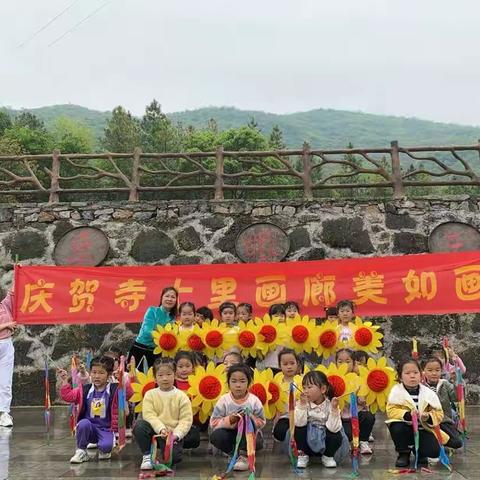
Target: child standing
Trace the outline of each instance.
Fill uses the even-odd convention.
[[[194,304],[190,302],[184,302],[180,304],[178,311],[179,311],[179,322],[180,324],[179,331],[190,330],[194,330],[195,320],[195,315],[196,313]]]
[[[202,326],[204,322],[211,322],[213,319],[213,313],[211,309],[205,306],[201,306],[203,307],[199,307],[196,311],[195,317],[195,321],[200,327]]]
[[[81,385],[73,390],[68,381],[68,373],[64,370],[59,370],[58,374],[62,384],[60,392],[63,400],[67,402],[79,405],[79,411],[76,428],[76,436],[77,448],[74,456],[70,459],[70,463],[81,463],[89,460],[86,449],[88,444],[97,444],[99,451],[99,460],[111,459],[111,454],[114,444],[115,433],[118,429],[118,384],[108,382],[113,371],[114,365],[113,359],[106,357],[92,359],[90,374],[91,384]],[[127,399],[131,397],[133,393],[127,384]]]
[[[252,319],[253,309],[252,305],[248,303],[240,303],[237,308],[237,321],[242,321],[246,323],[247,322]]]
[[[286,318],[294,319],[296,316],[300,314],[300,309],[298,303],[297,303],[293,301],[287,301],[284,305],[285,314]]]
[[[173,464],[181,462],[184,438],[188,433],[192,425],[193,419],[191,403],[187,395],[175,387],[175,362],[169,358],[159,358],[154,361],[153,370],[158,387],[147,392],[143,400],[142,415],[143,420],[138,420],[134,428],[134,436],[143,456],[140,470],[151,470],[153,467],[150,456],[152,437],[158,434],[157,443],[162,454],[165,448],[168,435],[173,434],[174,440],[172,460]]]
[[[241,354],[235,351],[231,351],[224,354],[222,363],[224,364],[226,372],[230,371],[229,370],[233,365],[242,364],[244,363],[244,360]]]
[[[337,466],[334,456],[335,452],[339,449],[342,443],[342,436],[341,432],[342,426],[338,398],[333,398],[333,390],[325,374],[319,371],[311,371],[304,376],[302,383],[303,392],[295,408],[295,438],[299,451],[297,468],[307,468],[309,461],[309,456],[321,456],[322,464],[329,469]]]
[[[262,404],[258,398],[254,394],[249,393],[248,389],[253,379],[253,374],[251,368],[244,364],[238,364],[233,366],[228,370],[227,377],[227,381],[230,392],[224,395],[220,398],[215,406],[210,422],[211,430],[210,441],[216,448],[229,455],[232,455],[234,451],[237,432],[237,427],[241,417],[248,413],[253,421],[254,427],[257,432],[256,441],[256,451],[260,450],[263,446],[262,438],[260,434],[260,430],[266,423]],[[244,434],[240,444],[240,453],[234,467],[235,471],[245,471],[249,468],[246,456],[246,439]]]
[[[236,322],[236,317],[237,309],[235,304],[231,302],[223,302],[219,307],[219,311],[221,319],[219,323],[224,323],[228,327],[236,327],[237,323]]]
[[[432,357],[422,361],[423,374],[425,381],[425,385],[435,392],[439,398],[442,408],[444,414],[443,419],[440,425],[441,430],[448,434],[449,439],[445,446],[455,449],[461,448],[463,444],[460,434],[456,428],[452,418],[452,406],[457,400],[455,388],[448,380],[442,379],[442,371],[443,367],[441,362],[437,357]]]
[[[0,427],[13,427],[13,420],[10,414],[10,409],[12,398],[12,384],[14,361],[14,348],[12,340],[12,335],[16,327],[16,323],[13,319],[13,304],[14,294],[12,289],[0,303]]]
[[[375,416],[366,408],[365,399],[359,396],[358,401],[359,438],[359,448],[361,454],[372,454],[373,451],[369,443],[369,441],[375,422]],[[337,351],[335,357],[336,365],[347,364],[348,368],[348,373],[355,372],[355,352],[349,349],[344,348]],[[343,409],[341,413],[343,427],[346,435],[351,443],[353,439],[350,408],[347,404]]]
[[[290,385],[293,382],[296,375],[301,373],[301,362],[299,357],[293,349],[283,348],[278,355],[278,362],[283,376],[282,383],[282,387],[289,393]],[[273,436],[278,442],[283,442],[289,429],[289,419],[288,404],[286,404],[285,409],[282,413],[278,412],[274,422]]]
[[[337,305],[337,312],[339,323],[339,327],[338,325],[340,340],[345,344],[349,342],[352,337],[352,332],[348,324],[353,321],[354,317],[354,311],[355,307],[353,302],[349,300],[341,300]]]
[[[412,411],[419,415],[419,465],[428,465],[428,458],[438,458],[440,450],[438,441],[431,429],[440,424],[443,418],[442,406],[436,393],[429,388],[421,384],[421,370],[418,361],[414,359],[408,359],[399,363],[397,369],[398,383],[392,388],[387,401],[386,412],[388,418],[387,422],[391,437],[395,445],[398,456],[395,466],[399,468],[408,468],[410,464],[410,455],[414,445],[414,435],[412,427]]]

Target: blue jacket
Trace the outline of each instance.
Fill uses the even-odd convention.
[[[153,340],[152,333],[158,325],[163,326],[174,322],[174,317],[162,307],[156,307],[150,306],[147,310],[144,316],[140,331],[136,339],[136,342],[151,348],[155,347]]]

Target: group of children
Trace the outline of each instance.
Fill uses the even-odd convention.
[[[136,420],[132,431],[142,456],[141,470],[152,470],[151,446],[152,436],[157,436],[158,446],[162,452],[168,440],[173,441],[173,465],[181,461],[183,449],[197,448],[200,443],[200,431],[208,428],[210,444],[217,450],[229,456],[234,454],[239,423],[249,419],[256,434],[256,451],[263,447],[262,430],[267,422],[260,399],[249,391],[253,378],[251,359],[245,359],[235,350],[226,352],[222,360],[227,372],[228,393],[218,399],[207,426],[193,415],[191,402],[187,394],[189,387],[188,377],[207,359],[193,352],[179,351],[175,359],[150,356],[157,387],[144,394],[142,416]],[[387,424],[398,455],[397,467],[408,467],[414,443],[412,421],[412,412],[418,412],[420,437],[419,464],[438,458],[440,446],[434,431],[437,426],[441,428],[443,444],[451,448],[462,447],[462,440],[452,417],[452,407],[456,400],[455,390],[448,378],[442,378],[450,367],[441,348],[420,363],[411,358],[398,365],[398,384],[392,389],[387,402]],[[298,449],[297,468],[306,468],[312,456],[321,457],[321,463],[328,468],[337,466],[335,457],[345,440],[352,442],[352,421],[348,406],[341,409],[325,374],[317,369],[303,375],[302,385],[295,385],[300,394],[295,406],[294,418],[295,426],[294,436]],[[87,449],[88,444],[97,444],[99,451],[99,460],[109,458],[115,442],[115,432],[118,422],[118,409],[114,371],[116,366],[112,358],[104,357],[93,360],[88,383],[73,390],[69,384],[66,371],[59,372],[62,382],[61,395],[64,400],[79,404],[77,431],[77,449],[70,462],[79,463],[88,460]],[[291,349],[279,346],[277,350],[256,361],[256,367],[269,368],[282,373],[283,386],[287,392],[296,376],[304,373],[304,359]],[[213,320],[213,313],[206,306],[196,310],[192,303],[186,302],[179,306],[178,312],[165,310],[170,318],[177,318],[181,329],[192,329],[195,324]],[[366,408],[364,399],[359,398],[359,424],[360,454],[371,454],[375,416]],[[245,303],[237,305],[228,302],[220,305],[221,322],[233,328],[237,321],[251,319],[252,307]],[[328,309],[327,316],[339,319],[339,334],[346,343],[351,335],[348,325],[354,317],[354,305],[348,301],[343,301],[334,309]],[[347,364],[347,372],[358,373],[358,366],[367,364],[368,354],[341,347],[332,360],[338,365]],[[283,411],[279,411],[273,421],[273,438],[279,442],[289,442],[290,428],[288,403]],[[144,322],[130,355],[134,357],[140,343],[148,348],[146,332],[162,322],[149,321],[159,313],[148,309],[146,316],[148,325]],[[283,322],[287,316],[293,318],[300,312],[297,304],[290,302],[284,305],[272,305],[269,313]],[[236,471],[248,470],[246,430],[244,429],[234,467]],[[127,399],[131,392],[127,381]],[[456,355],[451,350],[450,359]],[[145,355],[144,347],[140,352]]]

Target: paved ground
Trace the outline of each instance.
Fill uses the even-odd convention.
[[[43,410],[33,408],[19,408],[14,411],[15,425],[14,430],[0,429],[0,480],[34,479],[64,479],[77,477],[83,479],[137,479],[139,474],[140,455],[135,445],[130,444],[117,456],[108,461],[100,462],[96,459],[82,465],[74,466],[69,464],[69,459],[74,452],[74,440],[68,431],[67,410],[63,406],[55,409],[50,445],[48,444],[43,424]],[[471,433],[466,452],[455,454],[452,458],[454,471],[451,475],[441,467],[435,467],[432,473],[421,473],[398,476],[387,471],[394,466],[395,454],[381,418],[377,419],[374,433],[376,441],[374,455],[368,460],[362,459],[360,479],[412,479],[421,478],[426,480],[449,479],[453,480],[480,479],[480,437],[477,432],[480,428],[480,407],[470,407],[466,413]],[[186,455],[184,460],[177,470],[176,477],[182,479],[209,480],[214,473],[221,473],[227,464],[225,459],[207,455],[207,442],[203,441],[198,451]],[[288,457],[272,451],[272,444],[270,440],[265,450],[257,454],[257,479],[268,480],[297,478],[289,466]],[[315,478],[339,478],[348,479],[351,472],[349,464],[333,470],[327,470],[318,464],[314,464],[299,476],[306,479]],[[248,473],[231,475],[236,479],[247,480]]]

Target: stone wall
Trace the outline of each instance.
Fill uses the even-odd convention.
[[[479,201],[466,197],[411,201],[375,201],[361,202],[324,200],[306,203],[298,201],[172,201],[132,203],[77,203],[48,205],[44,204],[0,205],[0,266],[3,270],[0,285],[4,292],[12,281],[12,262],[17,253],[23,264],[53,264],[52,256],[54,245],[65,232],[76,226],[87,225],[100,227],[110,238],[110,250],[104,265],[113,265],[227,263],[239,262],[234,247],[236,237],[243,228],[254,222],[267,221],[277,224],[289,234],[291,247],[286,261],[378,255],[398,255],[428,251],[428,235],[438,225],[447,221],[463,221],[480,228]],[[14,404],[19,405],[42,404],[43,356],[47,353],[59,367],[68,365],[72,351],[81,351],[89,347],[104,349],[114,345],[127,349],[138,330],[139,324],[118,324],[120,325],[36,326],[20,327],[15,337],[16,361],[14,380]],[[384,331],[386,352],[395,360],[411,349],[410,339],[416,333],[421,346],[437,342],[446,334],[467,365],[468,396],[470,403],[478,403],[480,392],[480,362],[478,352],[480,337],[480,315],[443,315],[437,316],[378,318]]]

